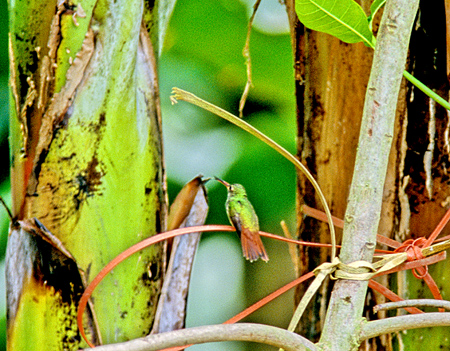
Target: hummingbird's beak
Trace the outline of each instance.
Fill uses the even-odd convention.
[[[227,182],[219,178],[214,176],[214,179],[218,181],[227,187],[227,188],[230,187],[230,184]]]

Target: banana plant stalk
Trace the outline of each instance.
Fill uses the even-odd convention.
[[[10,111],[13,213],[15,221],[33,221],[29,227],[12,223],[7,252],[8,350],[76,350],[83,346],[76,324],[77,303],[84,286],[116,255],[143,239],[165,230],[166,208],[165,176],[162,159],[161,127],[155,54],[158,36],[157,17],[158,2],[152,9],[145,8],[141,0],[102,1],[98,0],[64,1],[31,0],[24,2],[10,2]],[[114,343],[146,335],[151,329],[163,278],[164,253],[162,245],[155,245],[133,256],[106,278],[93,297],[91,317],[86,318],[85,327],[98,343]]]

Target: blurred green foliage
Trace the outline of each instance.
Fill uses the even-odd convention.
[[[238,105],[246,80],[246,70],[242,53],[245,41],[252,0],[245,4],[237,0],[207,1],[178,1],[171,21],[160,63],[160,84],[163,118],[164,141],[170,196],[174,197],[181,185],[200,173],[208,177],[216,175],[230,182],[238,182],[244,185],[259,216],[262,230],[282,234],[279,224],[284,218],[294,230],[295,202],[295,170],[291,164],[258,140],[215,116],[183,102],[173,106],[169,103],[170,89],[175,86],[189,91],[237,115]],[[188,304],[187,326],[221,323],[289,281],[294,275],[286,244],[264,240],[270,259],[268,263],[261,262],[249,263],[243,259],[238,238],[235,233],[204,234],[195,261]],[[288,31],[275,35],[254,29],[251,35],[250,49],[253,66],[253,85],[244,112],[245,119],[295,154],[295,112],[292,53]],[[249,317],[248,321],[287,327],[293,308],[293,296],[291,291]],[[262,19],[257,27],[269,31],[265,24],[277,22],[277,33],[280,27],[288,28],[285,9],[277,0],[267,0],[262,2],[255,20]],[[228,224],[224,208],[226,189],[211,180],[208,184],[210,207],[208,223]],[[270,350],[268,346],[239,343],[221,343],[213,345],[215,350]],[[196,345],[192,350],[207,350],[211,345]],[[284,17],[276,17],[277,9]]]
[[[200,173],[208,177],[215,175],[244,185],[259,216],[262,230],[282,234],[279,222],[284,219],[293,231],[295,214],[295,171],[292,165],[259,141],[217,117],[183,102],[172,107],[169,100],[171,88],[176,86],[189,91],[235,114],[246,79],[245,61],[242,55],[252,1],[226,0],[179,0],[170,23],[162,56],[159,60],[160,90],[163,118],[164,143],[170,199],[174,197],[183,184]],[[294,275],[286,244],[264,240],[270,259],[269,263],[260,262],[250,263],[243,259],[238,238],[234,233],[204,234],[195,262],[190,291],[187,322],[188,326],[221,323],[292,279]],[[284,7],[276,0],[264,0],[256,17],[250,47],[253,66],[253,85],[244,112],[245,119],[295,154],[295,110],[292,55]],[[8,127],[7,48],[7,0],[0,0],[0,163],[0,194],[9,200],[7,131]],[[247,321],[257,322],[286,327],[293,310],[293,291],[249,317]],[[226,190],[212,181],[207,184],[209,190],[210,210],[208,223],[228,224],[224,208]],[[8,219],[4,210],[0,210],[0,268],[4,266],[3,261],[7,235]],[[214,345],[214,350],[269,350],[266,346],[241,343],[222,343]],[[0,306],[0,351],[5,349],[5,333],[4,280],[0,280],[1,293]],[[207,345],[197,345],[194,350],[206,349]]]

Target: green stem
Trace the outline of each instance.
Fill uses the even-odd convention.
[[[322,203],[328,220],[330,230],[332,249],[331,255],[332,259],[336,256],[336,244],[335,233],[333,225],[331,213],[328,206],[325,198],[317,182],[305,166],[293,155],[281,146],[264,134],[246,122],[230,113],[210,103],[199,98],[191,93],[175,87],[172,90],[172,94],[171,99],[172,103],[177,103],[177,99],[188,102],[206,110],[232,123],[261,140],[262,141],[282,155],[297,167],[300,171],[304,173],[317,192]]]
[[[425,85],[423,83],[408,72],[404,70],[403,75],[405,78],[419,89],[428,96],[434,100],[442,106],[448,110],[450,110],[450,103],[441,97],[431,89]]]

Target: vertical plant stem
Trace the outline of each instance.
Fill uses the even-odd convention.
[[[392,143],[396,108],[399,90],[406,59],[411,30],[418,6],[419,0],[389,0],[386,4],[381,23],[366,95],[354,172],[345,219],[343,242],[340,258],[345,264],[359,260],[372,261],[380,215],[388,158]],[[355,336],[360,325],[367,288],[367,281],[357,281],[341,280],[336,283],[332,294],[323,332],[320,343],[324,350],[350,350],[358,347],[358,342]]]

